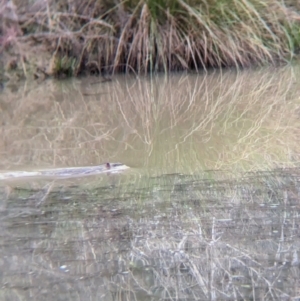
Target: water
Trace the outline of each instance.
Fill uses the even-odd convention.
[[[210,169],[227,169],[239,171],[258,170],[281,166],[290,166],[299,161],[299,152],[297,140],[299,121],[299,89],[297,85],[298,69],[287,68],[244,72],[228,71],[221,73],[215,72],[205,75],[188,75],[178,74],[167,77],[161,75],[153,78],[115,77],[113,81],[102,83],[96,78],[87,78],[61,82],[47,81],[41,84],[29,83],[19,87],[17,94],[6,89],[1,95],[1,114],[0,169],[18,169],[97,165],[104,162],[121,162],[130,166],[164,173],[181,172],[192,172]]]
[[[0,96],[0,169],[5,171],[30,170],[97,165],[104,162],[121,162],[131,167],[128,172],[67,179],[44,178],[4,180],[0,184],[0,300],[198,300],[286,300],[299,298],[299,241],[298,236],[300,179],[298,142],[299,122],[299,67],[290,68],[276,69],[216,72],[200,75],[175,74],[167,77],[163,75],[142,78],[117,76],[110,82],[100,83],[98,78],[84,78],[60,82],[51,80],[38,85],[34,83],[23,83],[17,90],[6,87]]]

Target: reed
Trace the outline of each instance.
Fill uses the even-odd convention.
[[[87,71],[91,73],[137,71],[135,72],[171,71],[187,69],[199,70],[199,69],[227,67],[247,67],[255,65],[278,64],[288,62],[295,58],[300,48],[300,8],[296,1],[264,0],[121,0],[112,1],[104,0],[95,1],[75,0],[70,2],[49,0],[22,1],[17,0],[10,10],[17,25],[12,26],[8,16],[8,4],[2,0],[0,12],[4,18],[1,30],[3,35],[1,49],[18,48],[15,41],[32,45],[43,45],[52,58],[46,69],[48,73],[55,75],[64,74],[68,76]],[[20,28],[18,32],[12,28]]]

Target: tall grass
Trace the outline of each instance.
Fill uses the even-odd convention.
[[[53,57],[48,69],[49,73],[56,74],[60,72],[76,75],[84,70],[96,73],[118,71],[132,71],[141,72],[192,69],[198,70],[203,68],[240,66],[245,67],[254,65],[273,64],[290,61],[300,49],[300,8],[296,1],[266,0],[140,0],[110,1],[106,0],[92,1],[75,0],[71,2],[48,0],[23,1],[17,0],[15,8],[22,34],[18,40],[45,44]],[[4,38],[9,32],[9,27],[3,22]],[[5,6],[2,2],[0,13],[5,11]]]

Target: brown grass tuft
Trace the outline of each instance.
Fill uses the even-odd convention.
[[[68,76],[77,75],[85,71],[92,73],[134,71],[138,72],[169,71],[187,69],[198,69],[213,67],[247,67],[252,65],[275,64],[293,59],[300,49],[300,8],[292,2],[288,4],[278,0],[232,0],[222,1],[208,0],[204,1],[172,0],[167,1],[157,0],[122,1],[83,1],[75,0],[69,3],[51,0],[47,1],[37,0],[33,3],[29,1],[16,1],[14,6],[11,1],[3,0],[0,3],[0,15],[3,20],[1,28],[2,36],[0,49],[18,54],[18,48],[12,40],[22,43],[31,43],[32,47],[41,43],[53,57],[51,65],[46,66],[50,74],[58,75],[62,73]]]

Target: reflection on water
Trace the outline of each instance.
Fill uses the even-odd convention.
[[[100,83],[94,78],[77,79],[67,82],[48,81],[38,86],[33,83],[19,87],[18,94],[7,89],[0,95],[0,170],[28,170],[95,165],[105,162],[121,162],[132,167],[124,173],[65,179],[20,179],[0,182],[0,300],[220,300],[298,300],[300,284],[299,241],[300,182],[298,138],[299,124],[299,89],[296,84],[299,73],[297,68],[237,72],[231,71],[201,75],[185,75],[159,76],[152,78],[116,77],[112,82]]]
[[[95,165],[105,162],[119,162],[154,173],[191,172],[210,169],[243,170],[257,170],[275,167],[292,166],[299,161],[298,137],[300,104],[299,102],[298,69],[289,69],[237,72],[231,71],[201,75],[185,75],[179,74],[166,77],[162,75],[152,78],[116,77],[113,81],[102,83],[94,78],[77,79],[67,82],[48,81],[37,86],[33,84],[20,87],[17,94],[11,93],[8,88],[0,96],[0,122],[1,126],[0,147],[0,169],[37,168]]]

